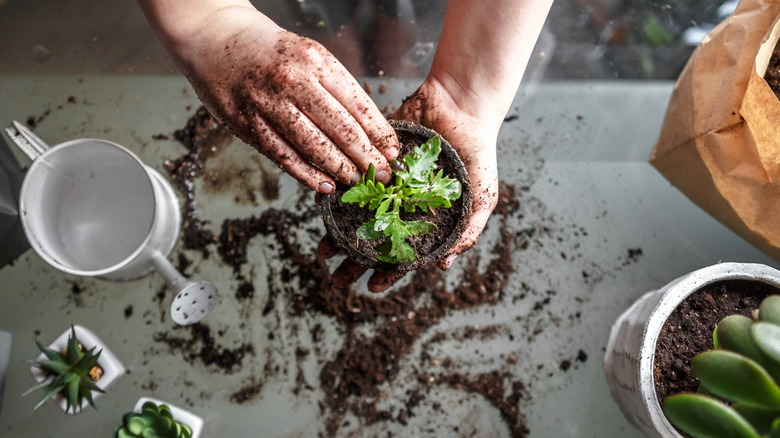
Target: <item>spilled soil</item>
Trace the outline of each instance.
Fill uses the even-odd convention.
[[[485,251],[473,250],[462,256],[462,271],[444,272],[432,267],[412,272],[387,293],[376,295],[358,291],[356,287],[338,288],[331,283],[328,262],[316,255],[316,240],[300,237],[325,234],[312,194],[301,190],[291,209],[267,208],[248,217],[226,219],[219,225],[199,220],[194,180],[201,177],[206,161],[231,139],[225,130],[202,107],[174,137],[187,149],[181,157],[164,164],[183,199],[185,250],[200,252],[204,258],[216,253],[221,263],[231,269],[238,285],[235,291],[222,295],[248,309],[254,301],[263,300],[256,313],[247,313],[248,318],[279,318],[278,312],[291,319],[295,331],[311,339],[311,346],[296,346],[294,375],[286,375],[285,366],[268,362],[262,370],[229,391],[228,401],[244,405],[261,396],[265,382],[275,378],[294,379],[293,395],[317,399],[322,420],[321,436],[331,436],[355,427],[348,418],[356,418],[362,428],[387,422],[406,425],[425,408],[446,417],[448,408],[430,395],[437,390],[455,391],[465,396],[477,396],[497,410],[512,438],[529,436],[523,407],[531,400],[527,389],[535,383],[517,374],[517,366],[523,359],[522,346],[543,335],[547,329],[577,325],[581,314],[576,308],[588,300],[587,296],[577,296],[566,314],[553,314],[548,307],[561,297],[553,287],[544,287],[518,279],[514,268],[523,264],[515,258],[525,250],[544,248],[545,242],[562,258],[576,262],[580,257],[578,240],[588,235],[582,227],[549,217],[541,200],[526,196],[529,187],[502,183],[491,227],[495,236]],[[176,328],[158,333],[154,339],[173,354],[218,374],[233,374],[266,352],[262,345],[274,345],[278,336],[272,331],[261,338],[228,347],[222,344],[220,333],[208,327],[208,320],[188,328]],[[496,309],[528,301],[527,312],[505,323],[486,326],[452,327],[441,322],[456,314]],[[507,351],[490,360],[478,360],[489,369],[470,367],[468,358],[442,354],[445,344],[501,342]],[[575,371],[589,356],[574,344],[569,351],[561,351],[559,365],[531,364],[539,376]],[[279,263],[270,263],[268,274],[255,279],[249,248],[254,238],[273,243],[263,249]],[[581,262],[583,288],[598,282],[607,270],[592,263]],[[323,316],[335,322],[340,341],[328,352],[334,333],[315,321]],[[615,270],[632,263],[642,256],[639,248],[616,260]],[[387,395],[393,386],[410,387],[400,396]],[[189,266],[188,258],[180,256],[180,266]],[[314,362],[316,375],[304,370]]]

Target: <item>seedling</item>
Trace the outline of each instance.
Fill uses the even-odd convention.
[[[753,318],[737,315],[726,316],[718,325],[713,334],[715,350],[700,353],[692,360],[692,369],[701,384],[696,394],[676,394],[666,399],[663,408],[668,419],[680,429],[695,437],[715,437],[780,438],[780,334],[780,295],[772,295],[764,300]]]
[[[425,220],[405,221],[401,218],[401,210],[408,213],[414,213],[418,209],[435,216],[435,210],[440,207],[451,208],[451,202],[459,198],[461,194],[461,185],[457,180],[444,176],[442,170],[436,171],[436,163],[441,150],[441,140],[437,137],[433,137],[424,143],[415,147],[413,153],[406,155],[400,160],[396,162],[395,181],[387,186],[375,180],[375,169],[372,164],[364,176],[342,196],[342,203],[356,203],[375,212],[374,218],[361,225],[356,232],[358,239],[371,240],[386,238],[376,248],[380,255],[377,260],[393,264],[409,263],[415,260],[418,256],[409,241],[411,237],[430,233],[437,228],[434,224]]]

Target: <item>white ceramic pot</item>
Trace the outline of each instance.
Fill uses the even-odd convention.
[[[666,418],[657,399],[653,374],[653,366],[657,340],[666,320],[678,305],[690,295],[708,284],[726,280],[754,280],[780,287],[780,271],[761,264],[735,263],[722,263],[695,271],[674,280],[663,287],[646,293],[619,317],[612,327],[605,356],[605,370],[611,394],[625,416],[631,423],[650,437],[667,438],[680,438],[681,436]]]
[[[143,405],[149,401],[153,402],[158,405],[166,405],[170,410],[174,420],[187,425],[192,429],[192,438],[199,438],[202,432],[204,422],[202,418],[188,411],[161,400],[147,397],[143,397],[138,400],[133,409],[133,412],[140,413]]]
[[[95,352],[100,351],[100,356],[98,360],[98,364],[103,370],[103,376],[95,383],[99,388],[105,391],[113,382],[125,373],[125,368],[118,359],[93,332],[79,325],[73,325],[76,337],[85,349],[89,350],[96,346]],[[66,349],[68,341],[71,335],[71,330],[68,329],[51,343],[48,348],[58,352]],[[35,380],[39,383],[46,379],[46,373],[38,367],[32,366],[30,371]],[[67,401],[61,394],[57,394],[52,398],[65,411],[67,407]],[[74,413],[72,408],[66,413],[74,414],[83,410],[89,406],[86,398],[78,409]],[[93,401],[102,395],[102,393],[97,392],[93,392]],[[42,360],[46,359],[45,355],[41,353],[36,360]]]

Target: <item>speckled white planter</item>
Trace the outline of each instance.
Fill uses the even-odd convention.
[[[86,350],[96,347],[95,351],[101,351],[98,363],[103,370],[103,376],[95,383],[99,388],[105,391],[115,380],[125,373],[125,369],[121,363],[117,358],[93,332],[79,325],[73,325],[76,337]],[[53,350],[58,351],[64,350],[71,335],[71,331],[69,328],[47,347]],[[42,382],[46,377],[46,373],[33,365],[30,369],[32,375],[37,382]],[[67,407],[67,401],[61,394],[57,394],[52,398],[64,411]],[[85,398],[82,402],[80,409],[76,409],[76,414],[90,405]],[[102,395],[102,393],[97,392],[93,392],[93,401]],[[42,360],[46,359],[45,355],[41,353],[36,360]],[[66,412],[73,415],[74,413],[72,409]]]
[[[647,292],[618,318],[612,327],[605,356],[605,370],[611,394],[625,416],[631,423],[650,437],[667,438],[681,438],[679,434],[666,418],[657,399],[653,374],[653,365],[657,340],[666,320],[678,305],[690,295],[708,284],[726,280],[754,280],[780,287],[780,271],[761,264],[735,263],[722,263],[695,271],[672,281],[660,289]]]
[[[153,402],[158,405],[164,404],[169,408],[174,419],[180,423],[188,425],[192,430],[192,438],[199,438],[202,431],[204,422],[203,419],[188,411],[161,400],[147,397],[143,397],[138,400],[133,409],[133,412],[141,413],[142,405],[148,401]]]

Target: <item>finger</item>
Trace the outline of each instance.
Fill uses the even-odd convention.
[[[353,283],[365,273],[366,268],[359,264],[349,259],[345,259],[333,273],[331,277],[332,283],[338,287],[345,287]]]
[[[383,292],[394,284],[404,276],[407,272],[374,272],[368,281],[368,289],[372,292],[376,293]]]
[[[473,214],[466,229],[461,237],[446,257],[437,261],[437,266],[441,269],[448,269],[454,262],[458,256],[475,245],[478,239],[485,227],[492,210],[490,211],[482,211]]]
[[[361,126],[349,112],[329,93],[320,84],[315,84],[315,90],[305,93],[298,94],[294,97],[297,105],[309,119],[325,133],[341,151],[345,153],[359,168],[363,174],[368,170],[370,164],[374,164],[376,171],[376,179],[384,183],[390,180],[391,169],[387,159],[378,148],[373,145],[368,136]]]
[[[308,162],[269,124],[261,116],[255,116],[253,126],[253,135],[249,138],[243,138],[252,146],[279,166],[285,172],[309,188],[318,192],[327,194],[333,192],[336,186],[332,178]]]
[[[335,256],[339,252],[338,248],[333,240],[330,236],[326,234],[320,241],[318,245],[317,252],[322,258],[329,259]]]
[[[352,116],[362,128],[368,137],[371,144],[391,160],[397,158],[399,151],[399,146],[396,134],[379,109],[358,83],[335,58],[331,62],[331,73],[321,75],[319,79],[322,85]]]
[[[479,179],[473,185],[473,193],[472,214],[463,234],[446,257],[437,262],[437,266],[441,269],[447,269],[453,264],[456,257],[475,245],[479,237],[484,229],[491,214],[497,204],[498,199],[497,184],[497,176],[488,178],[489,184],[482,184]]]
[[[265,105],[260,106],[267,111],[263,114],[266,119],[274,121],[274,126],[297,152],[312,164],[345,184],[352,184],[358,180],[361,174],[358,168],[330,139],[322,130],[318,127],[290,101],[278,101],[272,104],[269,102]]]

